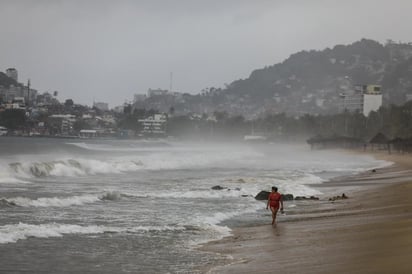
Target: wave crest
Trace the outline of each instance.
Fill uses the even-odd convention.
[[[20,223],[16,224],[12,224],[0,226],[0,244],[12,243],[32,237],[39,238],[62,237],[66,234],[91,234],[114,233],[137,233],[142,232],[144,233],[149,232],[185,230],[185,228],[180,226],[140,226],[128,228],[111,227],[98,225],[84,226],[72,224],[60,224],[56,223],[44,224],[33,224]]]
[[[35,199],[32,199],[25,197],[4,198],[0,199],[0,207],[10,207],[14,206],[27,207],[59,207],[78,206],[86,204],[90,204],[95,203],[101,201],[117,201],[121,199],[124,195],[119,192],[115,191],[111,191],[100,195],[85,195],[65,197],[43,197]]]
[[[139,170],[143,164],[139,161],[110,161],[92,160],[80,159],[82,160],[66,159],[68,160],[63,160],[47,162],[18,163],[10,163],[9,166],[12,171],[19,176],[26,177],[37,177],[60,176],[71,177],[91,175],[99,174],[118,173],[129,171]]]
[[[43,238],[56,237],[61,237],[65,234],[98,234],[108,232],[118,232],[120,229],[95,225],[91,226],[84,226],[69,224],[56,224],[58,223],[34,225],[32,224],[18,223],[20,224],[6,225],[0,227],[0,244],[16,242],[19,240],[27,239],[29,237]]]

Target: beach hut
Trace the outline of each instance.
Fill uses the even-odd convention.
[[[372,150],[375,148],[376,148],[379,150],[385,150],[385,149],[389,151],[389,139],[382,133],[380,132],[374,136],[369,142],[370,145]]]
[[[397,137],[389,141],[389,147],[394,150],[400,153],[411,152],[412,150],[412,138],[403,138]]]

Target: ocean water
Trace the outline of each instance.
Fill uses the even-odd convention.
[[[270,216],[265,209],[265,203],[253,198],[261,190],[269,190],[275,184],[282,193],[290,193],[296,196],[322,195],[322,191],[314,187],[332,177],[384,166],[389,164],[364,155],[350,155],[334,151],[311,151],[307,145],[282,145],[278,144],[252,145],[237,143],[220,144],[125,140],[92,140],[0,137],[0,272],[9,273],[191,273],[224,260],[217,254],[207,253],[196,249],[197,245],[230,235],[232,227],[247,222],[270,222]],[[223,186],[224,190],[212,190],[215,185]]]

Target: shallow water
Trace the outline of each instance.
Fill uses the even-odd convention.
[[[291,193],[295,195],[323,195],[319,190],[311,187],[335,176],[357,172],[388,164],[363,155],[347,155],[334,151],[310,151],[306,145],[265,145],[185,143],[159,141],[155,142],[128,140],[77,140],[0,137],[0,271],[11,273],[30,271],[36,273],[129,273],[167,273],[190,272],[223,260],[219,256],[194,249],[197,244],[220,238],[230,234],[230,227],[240,225],[246,222],[266,222],[269,217],[263,202],[257,201],[253,197],[261,190],[269,190],[272,185],[277,185],[282,193]],[[224,190],[211,190],[214,185],[223,186]]]

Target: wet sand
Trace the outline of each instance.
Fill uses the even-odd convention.
[[[222,266],[215,266],[205,272],[212,273],[412,273],[412,155],[389,154],[382,152],[366,152],[379,159],[395,162],[394,166],[367,172],[354,176],[338,178],[321,186],[329,196],[339,195],[343,192],[350,197],[344,200],[328,201],[328,197],[322,197],[318,203],[323,205],[318,208],[299,213],[299,217],[287,220],[283,216],[278,217],[279,222],[274,229],[270,224],[270,215],[268,215],[268,225],[250,226],[233,229],[233,236],[204,245],[201,250],[219,253],[228,257],[227,264]],[[353,153],[365,153],[354,151]]]

